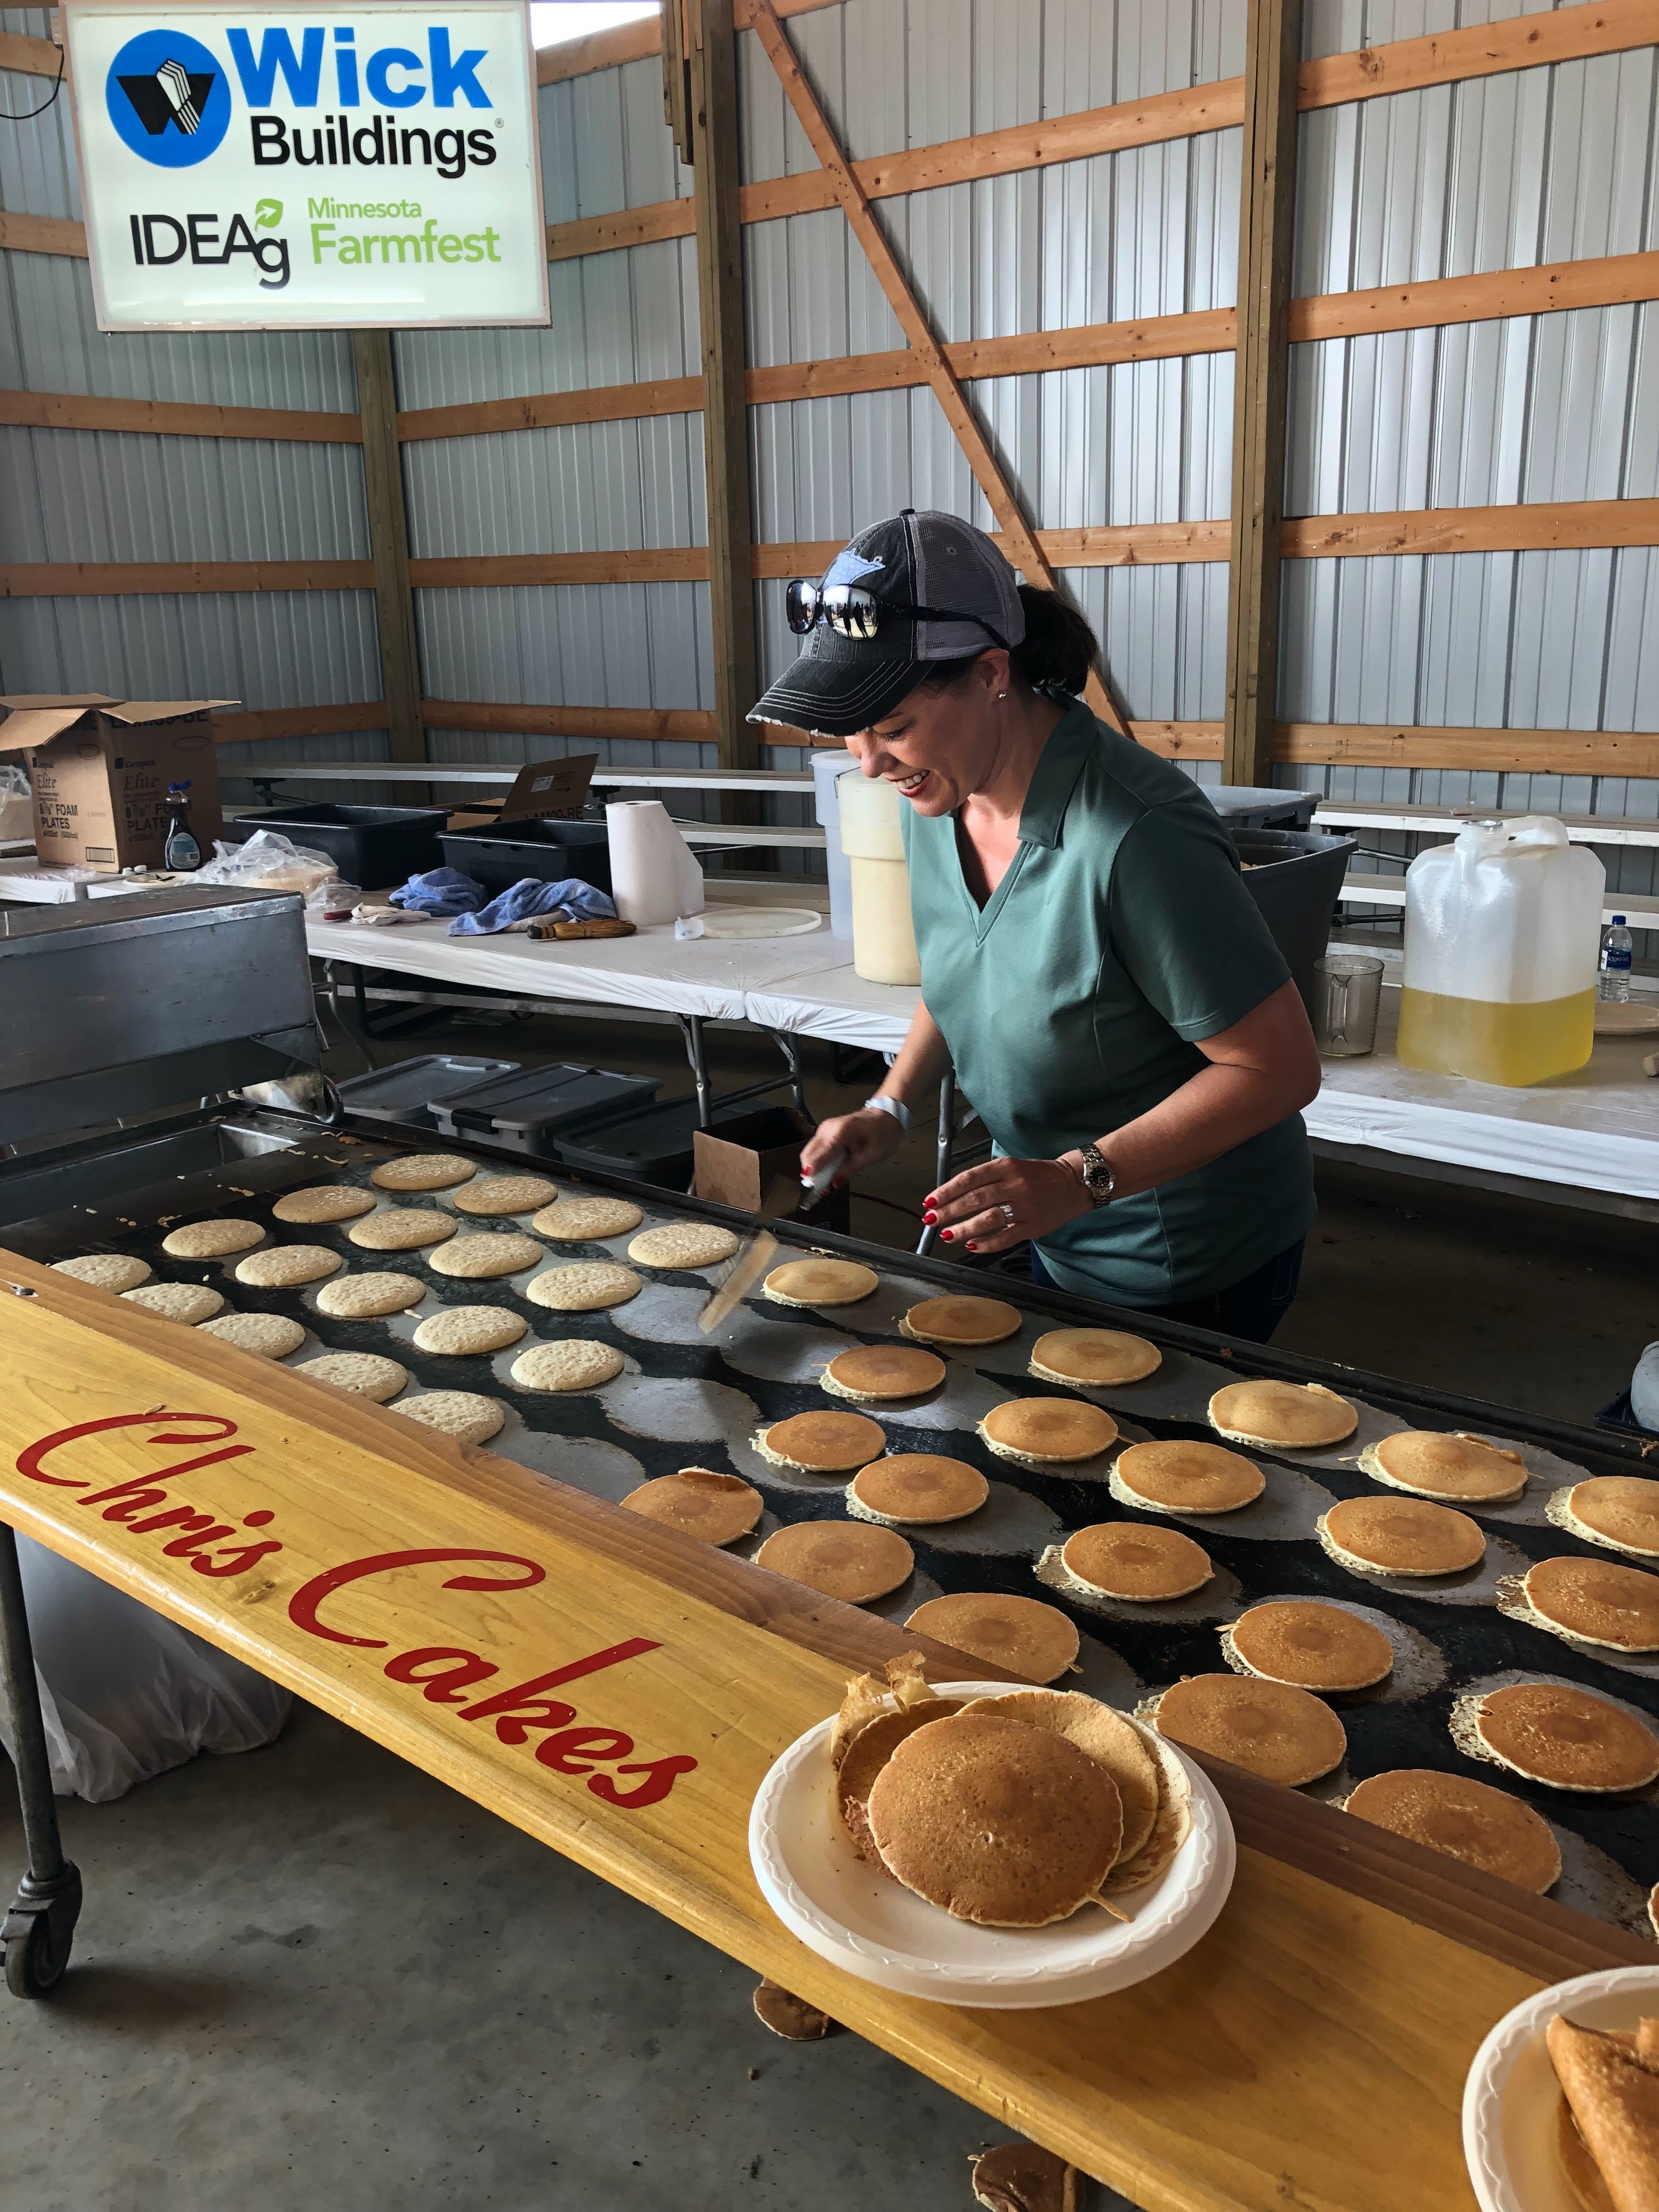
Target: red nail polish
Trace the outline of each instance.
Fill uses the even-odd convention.
[[[925,1225],[932,1225],[937,1222],[937,1213],[932,1210],[924,1212],[922,1218]]]
[[[954,1232],[947,1227],[940,1231],[943,1241],[953,1241]]]
[[[969,1240],[966,1246],[966,1249],[969,1252],[977,1252],[980,1248],[977,1243]]]

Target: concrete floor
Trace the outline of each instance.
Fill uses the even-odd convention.
[[[969,2154],[1007,2131],[849,2035],[805,2048],[779,2044],[752,2019],[748,1972],[315,1711],[300,1708],[277,1745],[243,1758],[199,1760],[106,1807],[64,1806],[67,1842],[88,1882],[76,1966],[56,2000],[27,2008],[0,1996],[0,2060],[8,2089],[0,2212],[307,2212],[319,2201],[362,2212],[542,2211],[700,2212],[731,2203],[832,2212],[853,2206],[963,2212]],[[1659,1325],[1652,1231],[1346,1170],[1327,1171],[1302,1294],[1280,1340],[1297,1349],[1540,1410],[1583,1419],[1613,1394]],[[464,1034],[519,1058],[574,1057],[661,1073],[667,1089],[686,1087],[676,1035],[662,1029],[535,1024]],[[901,1245],[933,1169],[921,1132],[854,1200],[854,1233]],[[716,1033],[720,1079],[736,1084],[775,1065],[763,1040]],[[872,1078],[836,1087],[820,1049],[808,1073],[816,1112],[863,1097]],[[0,1881],[19,1861],[15,1808],[0,1804]]]

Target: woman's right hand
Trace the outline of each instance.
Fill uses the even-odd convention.
[[[891,1156],[898,1149],[903,1133],[896,1118],[878,1109],[865,1109],[848,1114],[822,1121],[801,1152],[801,1172],[809,1177],[837,1151],[845,1151],[846,1158],[841,1174],[842,1177],[873,1165]]]

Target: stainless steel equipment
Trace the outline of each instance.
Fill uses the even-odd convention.
[[[0,1057],[0,1143],[9,1144],[118,1122],[252,1085],[308,1076],[320,1095],[319,1056],[301,900],[295,893],[249,895],[229,888],[189,887],[142,893],[118,901],[0,910],[0,1008],[6,1047]]]

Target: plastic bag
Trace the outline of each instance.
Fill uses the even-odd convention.
[[[225,1754],[259,1747],[280,1734],[292,1704],[292,1692],[45,1547],[20,1535],[18,1552],[29,1618],[54,1792],[104,1802],[205,1751]],[[0,1741],[15,1756],[11,1717],[0,1701]]]
[[[21,841],[33,836],[33,811],[30,781],[23,769],[15,764],[0,765],[0,841]]]
[[[258,830],[240,845],[216,841],[215,857],[195,875],[197,884],[224,884],[248,890],[294,890],[307,896],[338,874],[334,862],[322,853],[296,846],[276,830]]]

